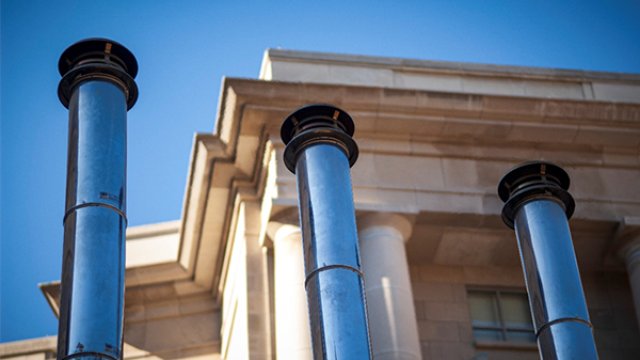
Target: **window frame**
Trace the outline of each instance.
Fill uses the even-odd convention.
[[[535,329],[533,321],[533,317],[530,311],[529,299],[526,290],[521,288],[496,287],[484,286],[466,286],[467,301],[469,310],[470,322],[472,333],[476,330],[486,330],[499,332],[501,339],[492,341],[479,339],[474,335],[474,341],[477,347],[498,347],[537,350],[537,340],[535,336]],[[524,295],[526,299],[526,303],[531,320],[531,328],[526,330],[521,328],[508,327],[504,319],[502,299],[500,294],[507,294]],[[484,325],[479,326],[474,324],[474,319],[471,313],[469,294],[473,292],[485,293],[494,297],[497,315],[498,326]],[[509,332],[514,333],[524,333],[533,334],[535,340],[531,341],[518,341],[510,340],[507,335]]]

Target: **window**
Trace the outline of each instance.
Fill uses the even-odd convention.
[[[468,299],[472,321],[473,333],[476,341],[483,342],[535,343],[535,336],[526,293],[512,290],[494,290],[468,289]]]

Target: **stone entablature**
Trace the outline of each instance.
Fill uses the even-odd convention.
[[[640,103],[640,75],[629,74],[529,67],[421,60],[297,51],[274,49],[269,49],[265,52],[259,78],[265,80],[313,83],[338,84],[437,91],[456,93],[501,95],[517,97],[534,97],[554,99]]]

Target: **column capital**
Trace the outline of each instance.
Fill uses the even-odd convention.
[[[382,228],[390,228],[398,232],[401,236],[404,242],[408,240],[412,233],[413,229],[413,225],[415,221],[414,217],[398,213],[376,212],[360,214],[357,218],[357,222],[360,234]]]
[[[266,234],[262,246],[269,248],[272,248],[274,243],[277,239],[282,239],[287,237],[296,232],[300,232],[299,220],[298,215],[297,208],[294,207],[290,207],[276,213],[271,216],[266,229]]]
[[[296,233],[301,234],[301,228],[297,225],[287,223],[283,223],[275,221],[270,221],[267,226],[267,234],[274,244],[277,240],[286,238]]]

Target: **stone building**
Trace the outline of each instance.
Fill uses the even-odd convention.
[[[524,161],[545,159],[561,165],[570,173],[577,210],[571,221],[574,244],[601,359],[640,359],[640,335],[636,313],[640,313],[640,156],[640,75],[424,61],[275,50],[265,52],[259,79],[224,79],[215,133],[195,135],[181,221],[130,228],[127,237],[125,359],[309,359],[311,355],[295,179],[282,162],[283,145],[278,134],[285,115],[306,103],[330,103],[347,110],[355,120],[360,157],[351,170],[374,356],[379,359],[538,359],[515,236],[500,220],[502,204],[495,191],[499,180],[511,167]],[[45,338],[0,344],[0,357],[10,359],[45,359],[54,356],[55,339]],[[58,311],[58,282],[40,286],[54,312]]]

